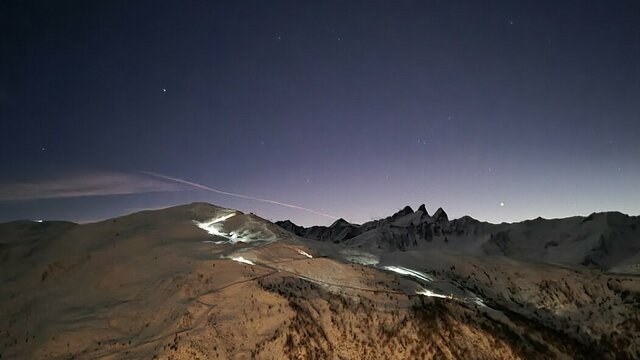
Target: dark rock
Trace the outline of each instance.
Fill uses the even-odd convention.
[[[434,213],[433,218],[436,221],[448,221],[448,217],[446,213],[442,208],[438,208],[436,212]]]
[[[400,217],[413,213],[413,211],[411,207],[409,206],[405,206],[403,209],[397,212],[393,215],[392,214],[392,218],[396,218]]]

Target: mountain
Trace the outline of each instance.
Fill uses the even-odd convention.
[[[539,226],[537,220],[514,227],[508,240],[483,241],[477,245],[478,251],[456,252],[446,246],[496,226],[466,218],[449,221],[443,210],[429,216],[423,206],[416,211],[406,208],[388,218],[357,226],[340,219],[328,227],[301,228],[288,221],[276,225],[258,216],[201,202],[159,210],[147,211],[90,224],[22,221],[0,224],[0,346],[0,359],[193,359],[240,358],[389,359],[393,358],[492,359],[631,359],[640,357],[640,281],[638,276],[604,272],[595,268],[532,262],[505,255],[519,249],[519,235]],[[546,227],[548,234],[585,228],[621,228],[630,220],[623,215],[595,215],[589,220],[574,218],[572,228],[553,221]],[[628,235],[622,231],[618,237],[607,237],[594,259],[609,259],[616,251],[620,237]],[[505,251],[496,252],[489,245],[510,242]],[[314,236],[323,241],[306,239],[299,234]],[[559,242],[558,251],[570,248]],[[427,245],[441,242],[440,249]]]
[[[640,218],[616,212],[595,213],[585,217],[575,217],[548,220],[540,218],[516,223],[490,224],[466,216],[459,219],[449,220],[445,211],[440,208],[430,217],[425,206],[421,205],[415,212],[408,206],[389,217],[359,225],[351,224],[341,219],[327,227],[318,226],[303,228],[288,221],[275,223],[303,238],[338,243],[354,247],[382,249],[389,251],[430,250],[445,250],[464,254],[487,255],[499,255],[521,260],[586,266],[623,273],[640,274],[640,266],[637,260],[640,256]]]

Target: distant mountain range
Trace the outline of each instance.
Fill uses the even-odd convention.
[[[424,250],[435,249],[475,255],[501,255],[520,260],[594,267],[621,273],[640,273],[640,217],[626,215],[619,212],[594,213],[586,217],[578,216],[559,219],[546,219],[540,218],[514,223],[494,224],[480,221],[468,216],[450,221],[444,209],[440,208],[430,216],[424,204],[415,211],[408,206],[388,217],[358,225],[339,219],[329,226],[301,227],[288,220],[275,222],[281,227],[303,238],[330,242],[367,249],[380,249],[390,251]]]

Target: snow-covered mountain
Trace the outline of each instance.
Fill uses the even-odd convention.
[[[560,219],[537,219],[514,223],[493,224],[479,221],[467,216],[450,221],[444,210],[440,208],[430,217],[424,204],[414,211],[408,206],[391,216],[359,225],[349,223],[341,218],[328,227],[318,226],[303,228],[289,221],[275,222],[281,227],[307,239],[326,241],[361,248],[371,248],[396,251],[440,249],[465,254],[488,255],[502,255],[516,259],[593,267],[619,272],[640,274],[640,218],[616,212],[594,213],[585,218],[579,216]]]

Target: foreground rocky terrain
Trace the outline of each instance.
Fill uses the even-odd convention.
[[[452,221],[471,224],[467,227],[444,220],[441,211],[421,226],[422,211],[406,211],[376,224],[355,226],[341,221],[328,228],[303,229],[287,222],[277,226],[259,217],[207,204],[198,203],[154,211],[147,211],[97,223],[79,225],[65,222],[16,222],[0,224],[0,355],[2,359],[111,359],[326,358],[558,359],[628,359],[640,357],[640,279],[632,273],[635,243],[617,241],[636,229],[630,226],[605,237],[607,253],[592,257],[594,262],[560,261],[557,254],[530,255],[519,235],[531,231],[525,224],[512,231],[466,219]],[[602,220],[597,213],[592,220],[572,219],[573,228],[561,227],[570,234],[576,229],[587,231],[582,224],[627,223],[614,217]],[[541,242],[556,241],[558,251],[570,248],[564,234],[550,230]],[[404,237],[421,227],[430,237]],[[567,255],[567,259],[582,259],[584,252]],[[506,230],[508,240],[496,240],[497,234]]]

